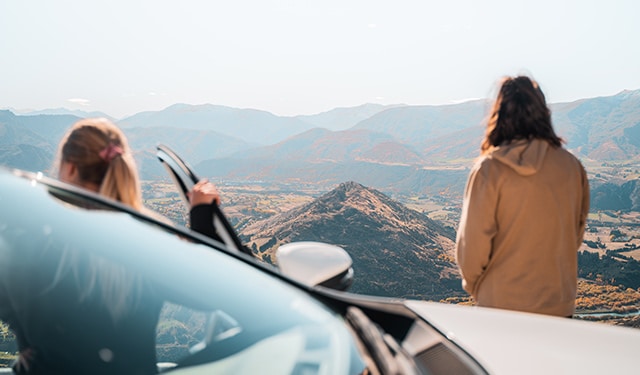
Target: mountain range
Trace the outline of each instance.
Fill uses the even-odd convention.
[[[454,230],[398,203],[385,194],[434,195],[446,192],[458,200],[470,167],[477,154],[484,130],[483,121],[489,108],[488,101],[478,100],[453,105],[435,106],[384,106],[371,104],[350,108],[340,108],[313,116],[280,117],[264,111],[217,106],[176,104],[161,111],[145,112],[117,121],[129,139],[144,180],[166,178],[166,173],[157,161],[154,147],[159,143],[167,144],[192,165],[198,174],[216,181],[226,180],[307,183],[328,192],[310,203],[260,221],[246,221],[239,230],[244,241],[265,260],[273,262],[273,252],[279,244],[297,241],[322,241],[342,246],[353,257],[356,276],[352,291],[356,293],[435,300],[452,296],[464,296],[453,257]],[[585,99],[570,103],[552,104],[553,121],[558,134],[567,139],[567,147],[588,166],[624,162],[631,167],[640,161],[640,91],[625,91],[613,96]],[[49,171],[59,142],[71,124],[88,114],[49,110],[24,115],[2,109],[0,113],[0,164],[30,170]],[[592,209],[640,209],[638,181],[615,181],[592,170]]]
[[[341,108],[311,116],[284,117],[253,109],[240,109],[209,104],[197,105],[177,104],[160,111],[143,112],[117,121],[128,136],[137,158],[143,179],[156,179],[165,175],[155,159],[155,144],[166,143],[186,159],[201,175],[216,180],[235,180],[283,182],[305,181],[330,188],[344,181],[352,180],[386,192],[416,194],[435,194],[445,189],[458,194],[462,191],[467,172],[477,154],[484,129],[483,122],[490,104],[484,99],[457,104],[436,106],[382,105],[370,104],[349,108]],[[574,102],[550,104],[554,125],[558,134],[567,140],[567,147],[587,164],[626,161],[636,162],[640,160],[640,90],[622,92],[612,96],[582,99]],[[50,165],[58,142],[67,127],[80,118],[72,114],[57,114],[60,110],[41,111],[35,114],[16,114],[8,110],[0,111],[0,163],[30,169],[45,169]]]

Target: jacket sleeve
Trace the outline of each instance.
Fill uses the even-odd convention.
[[[191,229],[195,231],[205,235],[217,241],[222,242],[222,240],[216,231],[213,225],[213,209],[212,205],[208,204],[202,204],[191,208],[190,213],[190,223]]]
[[[456,258],[462,277],[462,286],[471,296],[475,297],[477,288],[491,257],[493,239],[497,231],[496,215],[495,215],[498,198],[495,179],[488,178],[489,170],[488,163],[484,162],[475,165],[469,176],[465,190],[461,217],[456,240]]]

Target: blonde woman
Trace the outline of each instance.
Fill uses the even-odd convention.
[[[140,182],[134,159],[125,136],[117,126],[108,120],[103,118],[81,120],[74,124],[63,138],[59,146],[57,166],[60,180],[95,192],[125,204],[136,210],[157,216],[149,210],[143,207],[141,193]],[[212,214],[209,207],[212,202],[220,203],[220,197],[215,185],[203,179],[195,185],[189,195],[191,205],[190,220],[192,228],[197,231],[219,240],[211,223]]]
[[[155,341],[156,325],[163,302],[152,286],[139,275],[118,264],[76,248],[38,249],[21,254],[20,259],[29,259],[13,267],[6,265],[0,286],[0,318],[8,322],[17,337],[20,354],[13,370],[17,373],[33,374],[50,373],[77,373],[110,374],[116,373],[147,374],[156,373]],[[58,160],[60,180],[95,192],[120,202],[138,211],[148,211],[143,207],[139,178],[133,157],[125,136],[117,126],[105,119],[85,119],[78,122],[71,127],[60,143]],[[193,213],[203,210],[219,197],[214,185],[204,181],[196,186],[190,194],[192,205],[192,220],[197,220]],[[195,227],[214,232],[210,223],[196,223]]]
[[[577,251],[582,241],[589,207],[589,188],[586,172],[578,159],[562,147],[562,141],[554,132],[551,121],[551,114],[541,90],[535,81],[526,76],[506,77],[502,82],[488,121],[480,157],[470,172],[464,195],[462,213],[457,234],[456,253],[464,289],[471,295],[478,305],[561,316],[570,316],[574,313],[577,284]]]

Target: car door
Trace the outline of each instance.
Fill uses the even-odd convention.
[[[160,161],[165,167],[176,185],[179,193],[188,209],[190,207],[187,194],[200,179],[196,175],[188,164],[184,161],[172,150],[166,145],[161,144],[157,146],[157,156]],[[212,202],[213,210],[213,215],[212,219],[214,228],[224,243],[229,249],[253,256],[253,253],[247,247],[243,245],[235,230],[226,218],[218,205]]]

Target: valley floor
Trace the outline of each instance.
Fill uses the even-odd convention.
[[[312,201],[326,192],[307,185],[222,184],[218,186],[222,196],[223,209],[228,218],[241,232],[244,225],[253,220],[260,220]],[[640,316],[635,315],[640,309],[640,288],[624,287],[596,272],[580,280],[577,302],[577,312],[580,319],[591,320],[640,327]],[[595,252],[600,256],[611,255],[630,258],[640,261],[640,213],[636,212],[627,213],[603,211],[589,214],[585,240],[579,251]],[[461,199],[444,193],[436,197],[418,196],[397,196],[392,198],[411,208],[456,229],[460,214]],[[145,184],[146,204],[175,222],[184,225],[187,219],[185,205],[173,191],[172,184],[155,182]],[[442,302],[455,303],[470,303],[468,299],[452,298]],[[632,275],[640,280],[640,274]]]

